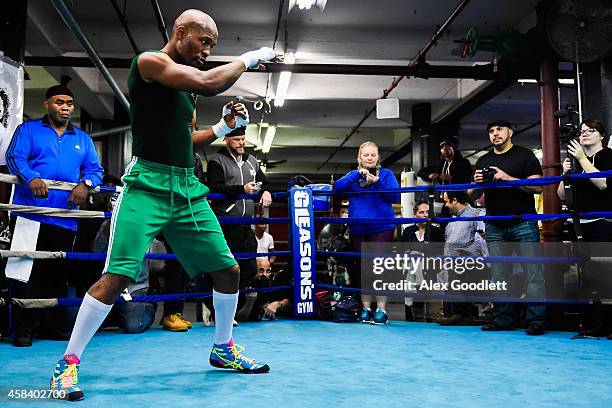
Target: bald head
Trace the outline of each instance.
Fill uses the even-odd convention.
[[[173,26],[173,35],[176,35],[178,28],[182,26],[188,29],[192,27],[196,27],[209,29],[215,33],[217,33],[217,29],[216,24],[212,18],[207,14],[199,10],[195,9],[189,9],[180,14],[176,19]]]
[[[183,12],[175,21],[173,28],[172,38],[163,50],[172,58],[179,63],[199,68],[203,66],[207,57],[211,54],[213,47],[216,45],[218,37],[218,31],[214,20],[207,14],[199,10],[194,9],[190,9]]]

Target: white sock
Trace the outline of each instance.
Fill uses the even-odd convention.
[[[238,297],[238,293],[230,294],[221,293],[213,290],[213,303],[215,311],[215,344],[225,344],[229,342],[232,337],[233,321],[237,309]]]
[[[68,345],[65,354],[73,354],[81,358],[83,351],[101,325],[112,308],[112,305],[108,305],[103,303],[86,293],[80,307],[71,337]]]

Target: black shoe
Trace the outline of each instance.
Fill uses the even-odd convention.
[[[612,334],[608,336],[607,335],[607,340],[612,340]]]
[[[435,322],[444,326],[468,326],[473,324],[473,318],[459,314],[454,314],[448,317],[438,317]]]
[[[510,326],[503,326],[494,321],[490,323],[482,326],[481,329],[483,331],[510,331],[514,330],[514,327]]]
[[[527,327],[526,334],[534,336],[541,335],[545,334],[545,331],[543,325],[536,323],[532,323]]]
[[[14,338],[13,342],[14,346],[19,347],[31,347],[32,345],[32,337],[28,335],[19,335]]]
[[[70,334],[68,333],[63,332],[59,331],[56,331],[52,332],[38,333],[37,339],[41,339],[45,340],[64,341],[68,341],[70,338]]]

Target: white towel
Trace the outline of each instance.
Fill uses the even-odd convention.
[[[40,227],[40,223],[23,217],[17,217],[12,239],[10,250],[15,251],[35,251],[37,243]],[[23,282],[28,282],[30,277],[34,259],[18,258],[13,257],[8,259],[5,272],[7,278],[14,279]]]

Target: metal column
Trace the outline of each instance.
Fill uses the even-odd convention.
[[[556,176],[560,175],[560,148],[558,136],[558,119],[554,117],[554,111],[558,109],[558,103],[557,82],[555,74],[556,68],[553,61],[547,59],[541,62],[540,71],[541,120],[541,140],[543,156],[542,165],[544,176]],[[553,213],[557,214],[561,212],[561,204],[556,192],[556,185],[544,186],[544,213],[549,214]],[[544,241],[549,242],[560,241],[560,234],[556,231],[555,227],[558,221],[543,221],[543,229],[542,233]]]

